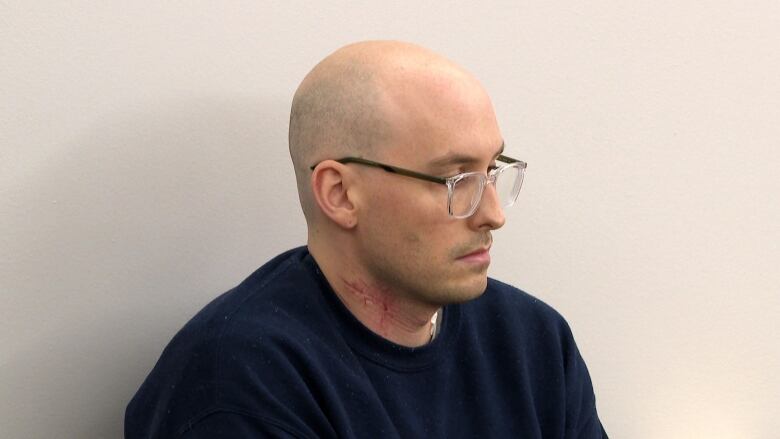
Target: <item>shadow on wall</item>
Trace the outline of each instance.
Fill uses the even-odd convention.
[[[305,242],[305,225],[300,211],[286,141],[288,102],[206,98],[194,100],[149,103],[107,115],[74,140],[63,142],[29,168],[34,170],[21,177],[18,206],[10,216],[12,267],[8,273],[14,310],[8,323],[14,334],[0,363],[0,410],[4,419],[0,431],[1,437],[121,437],[123,409],[174,332],[198,309],[214,297],[239,282],[260,264],[282,250]]]

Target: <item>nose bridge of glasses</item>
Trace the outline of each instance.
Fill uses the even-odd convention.
[[[515,180],[517,180],[520,176],[520,168],[513,163],[512,164],[494,169],[489,172],[487,178],[487,182],[492,183],[494,193],[499,205],[503,207],[506,207],[512,203],[507,203],[506,197],[512,198],[513,194],[515,190],[509,188],[513,188],[517,185]],[[503,177],[501,184],[498,183],[498,179]],[[512,179],[511,183],[506,179]],[[516,170],[519,172],[512,172]]]
[[[488,183],[492,183],[495,187],[496,186],[496,182],[499,176],[506,167],[497,167],[493,169],[492,169],[487,173],[486,184]]]
[[[497,174],[491,171],[486,177],[483,173],[482,184],[478,195],[474,201],[474,205],[472,206],[470,215],[481,215],[482,218],[492,218],[493,220],[503,222],[503,210],[504,206],[498,193],[498,188],[495,183]]]
[[[490,184],[492,183],[495,188],[495,184],[499,174],[498,169],[494,169],[489,172],[486,177],[486,184]]]
[[[479,178],[480,183],[477,190],[478,191],[474,201],[474,205],[472,208],[475,210],[479,208],[483,203],[483,199],[486,197],[486,192],[491,190],[489,187],[492,186],[492,189],[497,200],[499,198],[496,184],[496,180],[498,173],[494,172],[496,170],[491,170],[487,175],[483,174],[476,174]],[[499,199],[499,205],[501,204]]]

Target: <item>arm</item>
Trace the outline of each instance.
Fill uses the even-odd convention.
[[[575,343],[568,324],[565,328],[569,342],[565,368],[567,397],[566,410],[566,437],[574,439],[609,439],[599,419],[596,408],[595,396],[590,376],[586,365]]]

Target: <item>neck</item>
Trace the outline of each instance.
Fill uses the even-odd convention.
[[[403,294],[391,286],[382,284],[358,269],[359,265],[353,264],[351,258],[343,253],[339,253],[338,258],[332,257],[327,250],[334,247],[313,245],[310,239],[309,249],[331,287],[344,305],[361,323],[375,333],[392,342],[406,347],[418,347],[426,344],[431,340],[432,318],[439,308],[433,305],[414,300],[409,294]]]

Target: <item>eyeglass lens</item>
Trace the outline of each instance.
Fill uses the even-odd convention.
[[[496,178],[496,188],[499,199],[501,203],[502,207],[508,207],[514,204],[520,189],[520,185],[522,184],[522,171],[519,167],[513,166],[509,166],[500,171]]]
[[[483,175],[470,175],[464,177],[456,182],[453,188],[451,202],[451,209],[452,215],[458,217],[470,214],[473,207],[478,203],[481,198]]]
[[[453,188],[450,208],[453,216],[460,217],[470,215],[479,203],[481,199],[484,190],[483,181],[485,181],[485,175],[473,174],[464,177],[455,183]],[[498,197],[502,207],[507,207],[512,205],[516,199],[522,183],[522,171],[519,167],[513,166],[507,166],[499,171],[496,176],[495,185]]]

